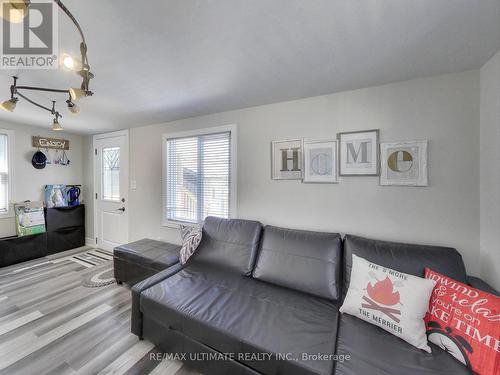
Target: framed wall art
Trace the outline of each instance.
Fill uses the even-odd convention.
[[[337,134],[339,145],[339,171],[340,176],[379,176],[379,130],[366,130],[368,131],[345,132]]]
[[[330,141],[303,141],[304,167],[303,182],[308,183],[338,183],[337,170],[337,143],[334,139]]]
[[[302,152],[303,148],[301,139],[295,139],[291,140],[275,141],[271,142],[271,177],[275,180],[298,180],[302,179],[302,169],[303,159]]]
[[[423,141],[381,143],[381,164],[380,185],[386,185],[413,186],[428,186],[428,171],[427,152],[428,140]]]

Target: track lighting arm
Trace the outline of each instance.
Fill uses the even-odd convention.
[[[45,110],[58,117],[62,117],[62,116],[59,112],[55,110],[55,102],[53,102],[53,104],[52,108],[47,107],[36,102],[30,99],[24,95],[18,92],[16,94],[28,102],[40,108]]]
[[[85,37],[83,31],[81,27],[76,19],[65,5],[59,0],[54,0],[54,1],[65,14],[69,17],[76,27],[82,39],[82,42],[86,50],[86,42]]]
[[[69,93],[69,90],[59,89],[55,89],[42,87],[22,86],[12,86],[14,87],[16,91],[21,89],[22,90],[45,91],[44,92],[66,93],[70,94]]]

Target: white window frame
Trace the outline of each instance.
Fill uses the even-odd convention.
[[[14,181],[13,160],[15,141],[15,134],[14,130],[6,129],[0,129],[0,134],[7,135],[7,145],[8,149],[7,153],[8,163],[8,203],[7,212],[3,213],[0,213],[0,218],[10,218],[14,217],[13,203],[14,195],[13,197],[14,187]]]
[[[194,137],[199,136],[225,132],[230,132],[231,140],[231,147],[230,154],[231,160],[230,179],[231,183],[230,190],[230,207],[229,218],[237,218],[237,145],[238,137],[236,124],[230,124],[232,125],[219,126],[199,129],[188,131],[168,133],[162,135],[162,213],[162,226],[178,229],[182,223],[167,219],[167,214],[166,210],[167,204],[167,179],[168,172],[167,170],[168,166],[166,153],[167,149],[167,140],[174,138]],[[194,225],[196,224],[185,223],[185,225]]]

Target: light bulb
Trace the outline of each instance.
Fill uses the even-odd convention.
[[[76,104],[69,101],[68,104],[68,109],[72,114],[77,115],[80,111],[80,109]]]
[[[75,58],[68,54],[63,54],[61,60],[62,64],[66,69],[74,71],[79,71],[82,69],[82,65],[81,61]]]
[[[61,126],[56,118],[54,118],[53,123],[52,130],[55,131],[59,131],[63,130],[63,127]]]
[[[75,63],[72,57],[68,55],[65,55],[63,59],[63,63],[66,68],[72,70],[74,68],[75,64]]]
[[[78,88],[70,88],[69,91],[70,96],[73,101],[81,98],[86,96],[86,91],[82,89]]]
[[[4,110],[9,112],[13,112],[15,110],[18,99],[16,98],[11,98],[11,99],[4,101],[1,105],[0,103],[0,108]]]
[[[22,23],[27,13],[27,9],[29,2],[24,0],[9,0],[7,1],[2,1],[0,5],[1,5],[1,17],[9,22],[14,23]]]

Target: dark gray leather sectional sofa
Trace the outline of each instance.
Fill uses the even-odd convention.
[[[263,226],[258,222],[242,220],[227,220],[210,217],[204,223],[202,241],[196,253],[185,266],[175,265],[135,285],[132,289],[132,333],[149,340],[166,353],[186,353],[186,360],[205,374],[409,374],[469,374],[469,370],[442,350],[432,345],[432,355],[420,350],[375,326],[348,315],[342,315],[338,311],[349,282],[352,253],[374,262],[422,277],[425,266],[463,282],[467,282],[464,264],[458,252],[450,248],[411,245],[371,240],[348,235],[342,240],[339,234],[310,232]],[[473,280],[478,286],[481,281]]]

